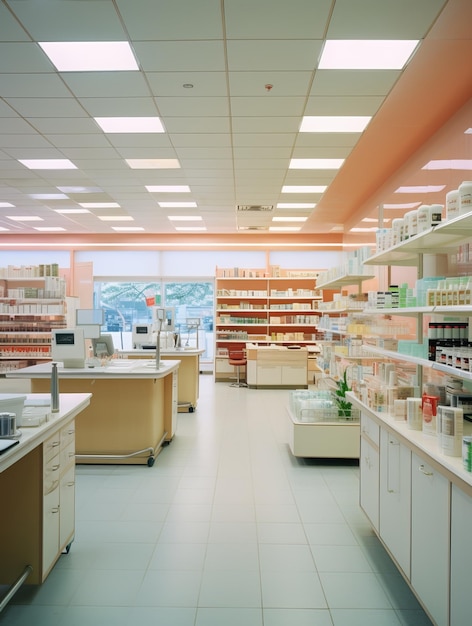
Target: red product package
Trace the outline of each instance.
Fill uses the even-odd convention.
[[[437,409],[440,399],[438,396],[423,394],[422,399],[423,425],[423,431],[432,434],[436,434],[436,421]]]

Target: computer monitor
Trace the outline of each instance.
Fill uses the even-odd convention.
[[[99,358],[104,356],[109,357],[113,356],[114,352],[115,352],[114,348],[113,339],[111,334],[103,334],[96,338],[92,339],[93,352],[94,356]]]
[[[73,329],[56,329],[52,330],[51,348],[51,354],[53,361],[62,362],[65,368],[85,368],[85,342],[83,329],[79,328]]]
[[[133,325],[132,338],[133,347],[140,348],[144,344],[150,344],[152,341],[153,333],[152,324],[146,323],[138,323]]]
[[[85,339],[99,338],[100,334],[100,330],[104,323],[104,309],[76,309],[76,326],[81,327],[84,331],[84,335]]]

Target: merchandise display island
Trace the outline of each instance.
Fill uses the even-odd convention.
[[[308,353],[306,347],[291,348],[284,346],[260,346],[253,344],[247,344],[246,348],[247,360],[247,383],[249,387],[258,388],[307,388],[307,373]]]
[[[80,422],[81,414],[89,405],[92,395],[88,393],[59,394],[59,412],[51,413],[48,420],[35,427],[20,427],[17,435],[18,443],[0,454],[0,487],[1,499],[0,532],[3,539],[0,545],[0,584],[13,586],[1,602],[2,606],[23,582],[30,584],[41,584],[45,579],[64,549],[68,549],[74,537],[75,527],[75,479],[74,442],[75,428]],[[31,401],[38,399],[46,401],[50,395],[30,394],[26,398]]]
[[[199,394],[200,356],[204,353],[204,349],[190,348],[183,348],[179,349],[161,349],[160,356],[164,359],[179,359],[180,363],[178,377],[178,412],[194,412],[196,408]],[[135,348],[137,349],[120,351],[120,354],[127,359],[149,359],[154,353],[156,349]]]
[[[75,393],[82,392],[94,394],[90,405],[83,413],[76,431],[76,463],[146,464],[152,466],[164,443],[171,441],[175,432],[177,416],[177,393],[179,360],[162,361],[157,370],[155,360],[137,361],[122,359],[112,359],[107,365],[93,368],[65,368],[60,364],[58,371],[60,392]],[[50,390],[51,362],[26,368],[9,373],[8,377],[31,379],[31,392],[46,392]]]

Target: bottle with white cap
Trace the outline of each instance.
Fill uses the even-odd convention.
[[[461,215],[472,211],[472,181],[463,181],[459,187],[458,192],[459,190],[459,212]]]

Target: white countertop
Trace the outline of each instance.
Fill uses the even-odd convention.
[[[56,413],[52,413],[50,419],[40,426],[34,427],[19,428],[19,443],[0,455],[0,472],[6,470],[24,456],[30,452],[44,441],[64,423],[72,419],[89,405],[92,394],[86,393],[66,393],[60,395],[59,404],[60,410]],[[27,394],[27,399],[36,399],[34,398],[46,399],[50,398],[50,394]]]
[[[182,348],[180,349],[161,349],[160,354],[161,358],[164,357],[177,357],[175,358],[185,357],[185,355],[202,355],[205,351],[204,349],[190,348]],[[151,360],[155,354],[155,347],[151,349],[136,348],[129,350],[119,350],[118,353],[125,356],[138,354],[140,355],[144,354],[148,355]]]
[[[83,379],[89,379],[93,378],[108,379],[147,378],[155,379],[164,377],[178,368],[180,364],[180,360],[169,360],[161,361],[160,369],[156,369],[155,359],[144,360],[140,359],[133,360],[129,359],[113,359],[105,366],[78,368],[64,368],[61,362],[58,366],[58,378]],[[52,364],[49,362],[12,371],[6,373],[6,376],[12,378],[48,378],[51,376]]]
[[[388,414],[376,412],[365,405],[351,392],[346,395],[353,404],[367,415],[388,428],[415,451],[421,453],[444,468],[451,475],[468,486],[472,486],[472,473],[467,472],[463,466],[462,457],[456,457],[445,455],[440,449],[437,436],[427,434],[410,428],[405,420],[396,420]],[[463,435],[468,436],[472,435],[472,424],[464,420],[464,430]]]

